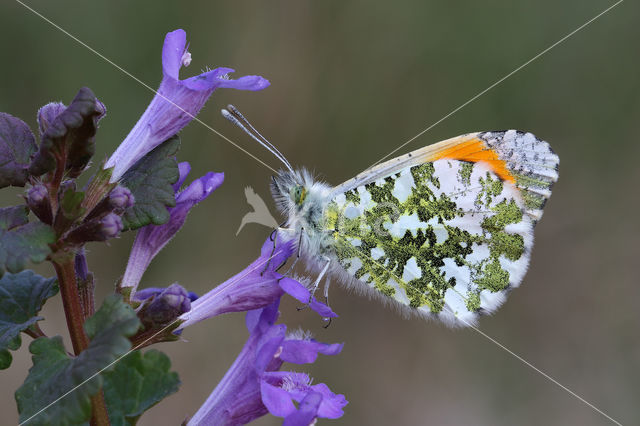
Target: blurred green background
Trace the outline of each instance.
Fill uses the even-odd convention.
[[[176,28],[186,29],[194,60],[181,76],[197,74],[206,67],[231,66],[240,74],[261,74],[272,82],[263,92],[218,91],[214,94],[199,118],[275,167],[278,162],[219,115],[220,108],[232,101],[295,165],[306,166],[334,185],[351,177],[612,4],[601,0],[477,1],[473,0],[343,1],[67,1],[25,0],[28,4],[154,88],[161,82],[161,48],[165,33]],[[640,104],[638,2],[627,1],[411,143],[401,153],[465,132],[514,128],[531,131],[550,142],[562,160],[559,181],[536,233],[536,244],[528,275],[499,312],[480,321],[482,330],[624,424],[639,424],[640,372],[638,246]],[[321,342],[346,342],[342,355],[322,358],[302,369],[350,400],[343,418],[331,424],[366,425],[602,425],[608,420],[473,330],[451,330],[439,324],[403,319],[394,312],[333,285],[332,306],[341,316],[326,331],[316,314],[297,311],[290,299],[281,306],[283,322],[311,330]],[[37,108],[52,100],[70,101],[81,86],[89,86],[109,109],[99,131],[96,161],[106,158],[124,138],[153,96],[149,91],[12,0],[0,3],[0,35],[3,59],[0,69],[0,110],[23,118],[34,128]],[[191,213],[186,226],[154,262],[143,279],[143,285],[167,285],[176,281],[201,294],[247,266],[270,231],[258,225],[248,225],[235,237],[242,216],[250,210],[242,189],[250,185],[267,200],[270,171],[196,122],[183,130],[180,159],[192,162],[194,178],[210,170],[226,172],[225,184]],[[175,425],[196,411],[233,361],[247,337],[242,313],[205,321],[186,330],[181,343],[163,344],[183,382],[181,390],[143,416],[140,425]],[[109,245],[89,245],[89,263],[98,278],[100,298],[109,292],[124,269],[133,235],[126,234]],[[4,425],[18,421],[12,392],[22,383],[30,365],[27,336],[10,370],[1,372],[0,411]],[[59,296],[47,305],[42,328],[50,335],[66,332]],[[2,203],[14,202],[19,190],[2,191]],[[255,424],[278,425],[280,420],[267,416]],[[48,264],[37,270],[51,275]]]

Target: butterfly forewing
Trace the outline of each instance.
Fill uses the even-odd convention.
[[[385,296],[422,313],[437,317],[450,324],[468,325],[474,322],[478,314],[495,310],[504,300],[509,289],[518,286],[526,271],[533,242],[533,227],[542,214],[542,208],[557,177],[558,158],[546,143],[527,133],[509,131],[471,134],[426,148],[388,162],[342,185],[343,191],[336,191],[325,212],[325,230],[331,234],[334,257],[349,275]]]

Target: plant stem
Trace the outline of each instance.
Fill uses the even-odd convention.
[[[36,322],[35,324],[25,330],[24,329],[24,333],[28,335],[34,339],[36,339],[40,337],[46,337],[46,336],[42,331],[37,324]]]
[[[109,426],[110,423],[106,406],[104,397],[104,393],[101,388],[98,393],[91,397],[92,409],[91,426]]]
[[[88,347],[89,343],[89,339],[84,330],[83,326],[85,318],[79,295],[74,264],[74,258],[66,255],[62,263],[53,262],[57,275],[68,327],[74,351],[76,356]],[[102,390],[91,398],[92,410],[91,426],[107,426],[110,424]]]
[[[73,262],[73,258],[65,260],[63,264],[53,262],[58,278],[61,296],[62,296],[66,319],[74,351],[76,356],[88,347],[89,341],[83,327],[84,319],[83,310],[80,301]]]
[[[95,285],[93,275],[89,272],[86,260],[84,246],[77,251],[75,257],[74,266],[78,283],[78,287],[79,295],[85,319],[91,316],[95,312],[94,295]]]

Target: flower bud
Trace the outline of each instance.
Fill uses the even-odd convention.
[[[98,115],[97,117],[97,121],[99,121],[106,116],[107,109],[103,102],[102,102],[96,98],[96,108],[95,108]]]
[[[41,184],[36,184],[28,190],[26,200],[29,207],[38,218],[43,222],[47,224],[51,224],[53,220],[52,208],[50,203],[48,191],[45,185]]]
[[[109,213],[101,218],[89,220],[85,222],[70,232],[65,238],[68,243],[75,244],[80,244],[91,241],[105,241],[109,239],[117,237],[122,230],[123,226],[120,216],[114,213]]]
[[[174,320],[182,314],[191,310],[191,303],[197,296],[194,292],[189,292],[180,285],[175,283],[166,288],[149,288],[136,292],[133,297],[134,301],[142,302],[143,306],[139,313],[142,322],[148,326],[155,327],[167,324]]]
[[[116,186],[107,196],[100,201],[86,217],[87,220],[91,220],[97,217],[101,217],[109,213],[114,212],[120,215],[128,208],[132,206],[135,202],[135,198],[128,188],[120,186]]]
[[[48,129],[56,117],[66,110],[66,106],[64,104],[57,102],[52,102],[40,108],[39,112],[38,110],[37,121],[41,136]]]
[[[120,216],[114,213],[108,213],[100,222],[101,228],[100,226],[101,235],[104,239],[104,240],[117,237],[123,228],[123,224]]]
[[[122,186],[118,186],[112,190],[108,197],[110,207],[116,209],[126,209],[134,205],[135,199],[133,195],[129,189]]]

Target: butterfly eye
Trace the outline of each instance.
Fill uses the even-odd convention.
[[[306,194],[306,190],[303,186],[298,185],[291,189],[291,195],[296,205],[301,205],[303,202],[305,198]]]

